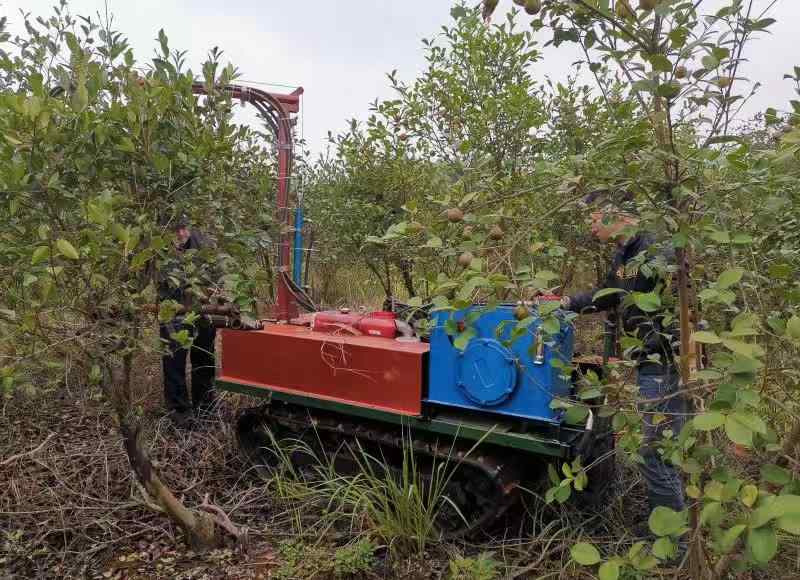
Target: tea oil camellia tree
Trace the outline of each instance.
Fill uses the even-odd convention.
[[[604,0],[544,1],[492,23],[492,15],[512,6],[486,1],[480,11],[459,4],[452,10],[456,25],[443,31],[444,46],[428,42],[430,70],[412,85],[392,81],[400,96],[383,104],[402,120],[413,144],[437,158],[446,180],[442,191],[405,205],[406,216],[373,243],[418,248],[418,271],[428,271],[428,298],[436,309],[460,309],[481,298],[489,310],[500,301],[521,300],[562,285],[571,241],[578,240],[583,216],[574,203],[593,190],[634,198],[641,218],[639,225],[676,251],[676,266],[655,264],[670,283],[649,293],[625,295],[622,300],[650,313],[663,308],[681,331],[680,353],[675,357],[683,379],[683,394],[693,402],[692,418],[680,433],[667,432],[656,450],[685,473],[689,510],[682,514],[660,506],[649,515],[648,525],[656,541],[637,543],[622,554],[603,554],[590,543],[577,543],[571,552],[576,563],[595,567],[603,580],[632,576],[646,578],[660,565],[672,564],[679,542],[688,542],[687,571],[691,578],[722,578],[734,572],[763,567],[795,544],[800,522],[797,449],[798,329],[797,241],[784,226],[796,218],[797,202],[798,104],[786,113],[767,111],[767,138],[758,141],[736,125],[737,113],[757,87],[740,74],[750,40],[764,35],[775,21],[756,3],[736,0],[711,7],[709,2],[662,0],[635,3]],[[557,401],[572,422],[583,421],[591,408],[620,434],[619,448],[635,459],[642,449],[641,420],[633,387],[624,383],[632,364],[624,361],[601,381],[593,375],[585,377],[576,401]],[[550,95],[526,76],[537,58],[531,33],[513,30],[520,18],[528,18],[533,32],[553,44],[576,43],[597,86],[583,98],[563,86]],[[579,461],[551,473],[554,485],[547,499],[562,502],[591,483],[592,469]],[[508,68],[484,94],[479,73],[484,62],[500,56]],[[557,330],[555,306],[541,308],[545,329]],[[558,121],[577,129],[570,132],[537,116],[547,110],[560,112]],[[455,343],[462,349],[473,335],[469,325],[461,331],[452,326]],[[490,136],[497,126],[515,133],[498,148]],[[709,354],[703,369],[690,373],[699,345]],[[521,312],[513,336],[523,335],[530,318]],[[624,350],[636,348],[638,337],[622,336]],[[742,469],[742,454],[754,469]],[[484,18],[483,32],[474,24]],[[513,34],[524,35],[515,46]],[[585,135],[578,142],[567,135]]]
[[[590,179],[590,186],[635,194],[644,218],[641,226],[670,241],[677,253],[675,317],[681,328],[680,364],[684,390],[695,402],[695,416],[681,432],[668,434],[659,451],[686,474],[691,505],[689,515],[658,507],[650,516],[649,527],[658,538],[652,545],[636,544],[626,553],[604,559],[596,548],[584,542],[573,547],[573,558],[580,564],[599,567],[600,579],[614,579],[627,572],[644,576],[661,561],[669,560],[678,537],[689,538],[691,578],[721,578],[733,571],[762,566],[776,557],[782,544],[800,533],[800,487],[795,479],[798,424],[796,417],[797,368],[777,370],[775,361],[797,353],[797,282],[772,286],[770,274],[781,280],[796,272],[796,246],[779,257],[768,244],[769,236],[754,223],[776,223],[778,208],[797,208],[796,155],[797,111],[780,120],[788,128],[773,146],[757,149],[734,131],[734,116],[755,88],[739,72],[750,40],[766,32],[774,22],[758,3],[733,0],[707,13],[710,3],[672,0],[642,0],[638,5],[622,0],[543,1],[530,25],[539,32],[551,31],[553,44],[577,43],[611,108],[618,106],[602,73],[611,70],[624,80],[624,98],[637,104],[636,114],[648,131],[635,137],[636,145],[620,152],[616,163],[589,168],[572,179]],[[725,441],[750,450],[749,456],[760,464],[760,474],[744,474],[723,450]],[[690,339],[710,347],[709,366],[692,377],[689,372]],[[629,408],[600,408],[600,414],[612,415],[616,429],[630,429],[638,420]],[[692,332],[690,312],[697,307],[690,284],[694,286],[711,328]],[[635,296],[624,297],[640,305],[668,300],[667,295]],[[625,435],[621,443],[635,454],[637,445]],[[766,116],[774,125],[779,122],[776,110]]]
[[[149,498],[184,529],[191,545],[201,548],[218,545],[235,528],[215,506],[187,507],[165,486],[140,442],[139,413],[134,396],[135,369],[142,355],[163,349],[151,332],[154,320],[142,307],[156,301],[157,272],[172,252],[171,222],[181,210],[221,243],[216,251],[199,257],[198,263],[221,263],[263,241],[251,234],[264,215],[253,211],[253,193],[271,181],[271,165],[251,160],[254,153],[263,159],[263,147],[252,133],[231,123],[231,102],[221,89],[235,79],[235,69],[219,65],[220,53],[215,49],[201,71],[208,98],[199,101],[192,93],[193,74],[185,68],[182,53],[170,51],[165,33],[159,32],[160,51],[141,71],[122,35],[87,18],[73,19],[63,1],[50,18],[25,19],[26,34],[12,39],[6,32],[0,38],[0,157],[0,331],[4,340],[0,369],[5,393],[18,388],[52,388],[46,383],[68,355],[84,368],[89,387],[103,394],[112,409],[134,472]],[[184,272],[197,300],[205,294],[202,266]],[[238,293],[248,287],[233,273],[221,281],[232,299],[248,299]],[[160,317],[170,320],[177,305],[164,303]],[[235,244],[227,234],[232,220],[239,225]],[[185,330],[175,338],[189,344]]]
[[[404,83],[395,70],[388,76],[396,97],[375,105],[380,125],[375,134],[399,135],[404,145],[403,153],[413,166],[434,173],[427,189],[419,189],[404,203],[390,228],[367,238],[367,244],[387,252],[402,251],[415,257],[415,275],[424,282],[416,286],[428,290],[411,302],[419,307],[426,298],[441,302],[449,296],[457,304],[470,304],[473,294],[483,292],[516,300],[529,298],[535,289],[571,279],[575,272],[574,247],[585,242],[579,215],[564,221],[563,213],[575,211],[566,201],[578,199],[586,194],[582,180],[565,180],[563,175],[585,164],[583,156],[594,147],[586,140],[589,133],[605,134],[612,119],[598,98],[575,88],[575,83],[540,85],[531,73],[542,55],[531,31],[511,15],[495,26],[485,27],[480,12],[458,4],[451,11],[453,22],[436,37],[422,41],[428,66],[418,78]],[[551,139],[555,131],[572,136],[571,141]],[[563,223],[559,240],[551,234],[558,223]]]

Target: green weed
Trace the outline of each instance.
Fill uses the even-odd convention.
[[[282,562],[278,569],[274,572],[273,577],[279,580],[300,579],[324,577],[332,577],[341,579],[356,578],[362,578],[370,573],[377,563],[374,553],[377,547],[369,538],[361,538],[349,544],[334,549],[324,545],[314,545],[305,543],[301,540],[295,539],[279,543],[278,552]]]
[[[493,580],[500,577],[500,563],[493,559],[492,555],[488,553],[483,553],[474,558],[464,557],[457,557],[449,562],[449,578],[452,580]]]

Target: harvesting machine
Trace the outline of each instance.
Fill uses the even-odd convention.
[[[356,442],[374,456],[400,464],[411,450],[422,479],[432,478],[437,465],[448,463],[454,468],[444,493],[458,509],[440,521],[443,531],[453,534],[468,532],[501,515],[516,500],[520,486],[546,478],[547,464],[582,456],[585,466],[612,446],[610,434],[597,429],[600,421],[591,415],[582,427],[567,426],[563,411],[552,408],[553,399],[573,397],[573,385],[562,369],[573,357],[573,328],[562,318],[558,333],[544,333],[535,303],[531,308],[534,318],[524,335],[512,342],[509,335],[515,325],[514,304],[485,309],[478,305],[456,312],[436,312],[430,315],[434,323],[430,337],[419,337],[390,300],[380,312],[353,312],[347,309],[317,312],[290,269],[292,229],[296,250],[302,245],[300,216],[289,212],[293,117],[299,110],[300,89],[290,94],[276,94],[235,85],[228,89],[233,96],[256,106],[276,135],[278,157],[277,219],[281,224],[277,260],[277,301],[271,317],[256,330],[221,330],[222,353],[217,389],[250,395],[263,403],[243,413],[238,422],[238,437],[244,452],[258,462],[269,463],[273,441],[284,437],[305,440],[353,467],[341,449]],[[458,348],[451,334],[466,323],[476,332],[465,348]],[[592,485],[605,484],[602,464],[590,479]],[[297,253],[293,270],[300,270]],[[299,315],[298,306],[310,312]]]

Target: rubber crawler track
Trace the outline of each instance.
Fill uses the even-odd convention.
[[[322,446],[323,452],[332,453],[346,446],[352,449],[356,440],[364,448],[391,463],[390,467],[399,472],[404,451],[412,447],[417,468],[423,480],[431,481],[433,466],[446,462],[453,474],[444,493],[459,511],[444,506],[439,512],[437,523],[443,537],[451,538],[467,536],[489,524],[504,514],[518,499],[519,474],[512,467],[520,456],[509,451],[482,445],[474,449],[472,443],[455,441],[444,437],[440,439],[430,434],[413,432],[409,437],[409,429],[363,420],[355,421],[345,415],[315,410],[283,402],[273,402],[268,405],[247,410],[240,418],[237,427],[240,449],[254,463],[268,466],[274,455],[267,450],[271,443],[268,430],[279,440],[288,437]]]

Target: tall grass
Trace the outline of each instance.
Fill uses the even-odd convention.
[[[290,510],[295,529],[302,533],[300,511],[312,507],[321,513],[316,521],[316,527],[326,529],[343,521],[347,522],[352,532],[359,533],[368,532],[380,538],[397,555],[423,554],[426,548],[442,539],[439,523],[443,510],[448,510],[448,516],[466,519],[446,493],[459,464],[452,457],[452,446],[446,458],[431,458],[422,469],[408,433],[404,431],[399,465],[393,465],[383,456],[369,450],[357,440],[352,445],[344,444],[338,449],[321,452],[324,447],[319,436],[315,445],[298,439],[277,441],[271,434],[272,448],[268,450],[278,459],[270,484],[276,495],[294,506]],[[337,469],[337,462],[344,460],[354,466],[353,473],[346,474]],[[295,461],[301,454],[308,469],[298,469]]]

